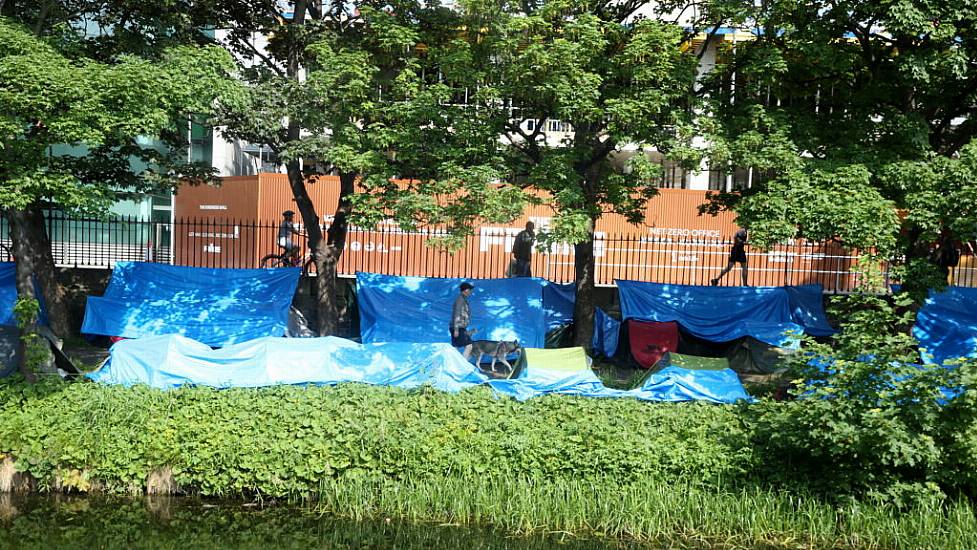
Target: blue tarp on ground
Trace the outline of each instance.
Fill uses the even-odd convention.
[[[683,285],[670,285],[654,283],[618,280],[623,318],[659,322],[675,321],[695,336],[714,342],[725,342],[748,336],[775,346],[788,347],[796,344],[796,339],[788,333],[831,334],[821,303],[812,299],[816,285],[800,287],[710,287]]]
[[[592,347],[595,352],[607,357],[613,357],[616,353],[619,342],[620,327],[621,322],[605,313],[601,308],[595,308],[594,331],[592,342]]]
[[[923,362],[941,364],[950,359],[964,357],[977,357],[977,288],[949,287],[941,292],[931,291],[924,305],[919,310],[913,330],[913,335],[918,341],[921,348],[926,348],[923,354]]]
[[[221,388],[306,384],[329,385],[345,382],[355,382],[411,388],[428,385],[451,393],[484,382],[488,379],[448,344],[418,344],[398,343],[362,345],[336,337],[297,339],[265,337],[213,350],[208,345],[177,335],[167,335],[119,341],[111,349],[109,361],[102,369],[86,376],[98,382],[128,386],[143,384],[162,389],[191,385]]]
[[[459,285],[467,279],[452,278],[404,277],[360,272],[357,276],[357,295],[360,313],[361,338],[364,343],[387,342],[416,342],[421,343],[450,342],[449,327],[452,305],[459,292]],[[566,289],[538,278],[470,279],[475,288],[469,299],[472,313],[471,329],[477,329],[474,340],[518,340],[524,347],[543,348],[547,329],[564,323],[566,318],[572,318],[572,302],[568,302]]]
[[[351,382],[412,388],[430,386],[446,392],[457,392],[469,387],[488,383],[498,392],[521,401],[548,394],[574,395],[605,398],[632,398],[649,401],[679,401],[700,400],[722,403],[748,398],[733,373],[730,380],[719,371],[689,371],[673,367],[651,376],[642,387],[632,390],[607,389],[590,368],[526,368],[519,378],[511,380],[489,380],[449,344],[390,343],[360,344],[336,337],[297,339],[265,337],[217,349],[179,335],[162,335],[121,341],[112,346],[108,363],[101,369],[85,376],[97,382],[127,386],[140,385],[169,389],[187,385],[221,388],[311,384],[324,385]],[[536,350],[544,352],[570,353],[574,350]]]
[[[300,268],[262,269],[230,269],[200,268],[138,262],[121,262],[114,268],[110,282],[103,297],[88,297],[82,333],[132,338],[168,334],[180,334],[212,346],[222,346],[266,336],[283,336],[288,324],[288,313],[300,276]]]
[[[733,403],[739,400],[750,400],[736,373],[730,369],[716,370],[694,370],[673,366],[669,366],[650,375],[638,389],[633,391],[637,398],[658,401],[680,402],[685,401],[704,401],[716,403]]]

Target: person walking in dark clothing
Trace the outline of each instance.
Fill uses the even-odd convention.
[[[740,263],[741,267],[742,286],[748,286],[748,261],[745,247],[748,240],[748,233],[745,228],[741,228],[734,234],[734,242],[729,254],[727,266],[720,272],[718,276],[710,281],[711,285],[716,286],[719,282],[727,273],[733,269],[735,263]]]
[[[467,360],[471,354],[472,348],[471,332],[467,328],[471,320],[471,312],[468,298],[473,292],[474,286],[467,282],[463,282],[459,288],[459,294],[456,298],[453,304],[450,324],[449,329],[451,337],[451,342],[454,347],[464,348],[463,354]]]
[[[526,223],[525,229],[516,235],[511,252],[511,258],[509,270],[509,277],[531,277],[531,266],[532,248],[535,240],[534,223],[530,221]]]

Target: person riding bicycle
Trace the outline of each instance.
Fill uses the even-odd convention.
[[[303,233],[297,229],[293,221],[295,213],[291,210],[287,210],[282,213],[283,219],[279,227],[278,238],[278,245],[285,250],[290,262],[294,265],[298,264],[299,245],[292,238],[292,234],[296,235],[303,236]]]

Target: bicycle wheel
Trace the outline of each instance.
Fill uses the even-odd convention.
[[[316,275],[317,271],[316,263],[314,258],[311,257],[303,264],[302,273],[303,276]]]
[[[269,254],[263,257],[262,257],[259,263],[259,268],[270,268],[287,267],[288,265],[287,260],[281,255],[273,254]]]

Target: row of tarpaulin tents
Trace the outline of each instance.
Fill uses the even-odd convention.
[[[600,311],[594,335],[594,347],[606,356],[620,355],[619,348],[650,371],[637,389],[621,390],[606,388],[592,370],[582,349],[544,349],[550,335],[565,329],[573,318],[574,288],[535,278],[473,280],[472,325],[485,340],[518,340],[525,350],[518,369],[510,379],[492,380],[449,345],[450,308],[462,279],[399,277],[359,272],[356,285],[362,343],[335,338],[312,338],[305,341],[290,340],[291,303],[299,280],[299,269],[208,269],[145,263],[119,263],[103,296],[88,297],[83,333],[126,338],[113,346],[108,363],[89,378],[110,383],[170,388],[186,384],[219,387],[358,382],[412,387],[427,384],[449,391],[486,383],[501,393],[524,399],[553,392],[598,397],[626,397],[662,401],[698,400],[729,402],[748,397],[735,373],[721,362],[737,356],[761,371],[773,369],[780,350],[794,347],[800,334],[824,335],[832,333],[822,309],[820,287],[700,287],[619,281],[622,323]]]

